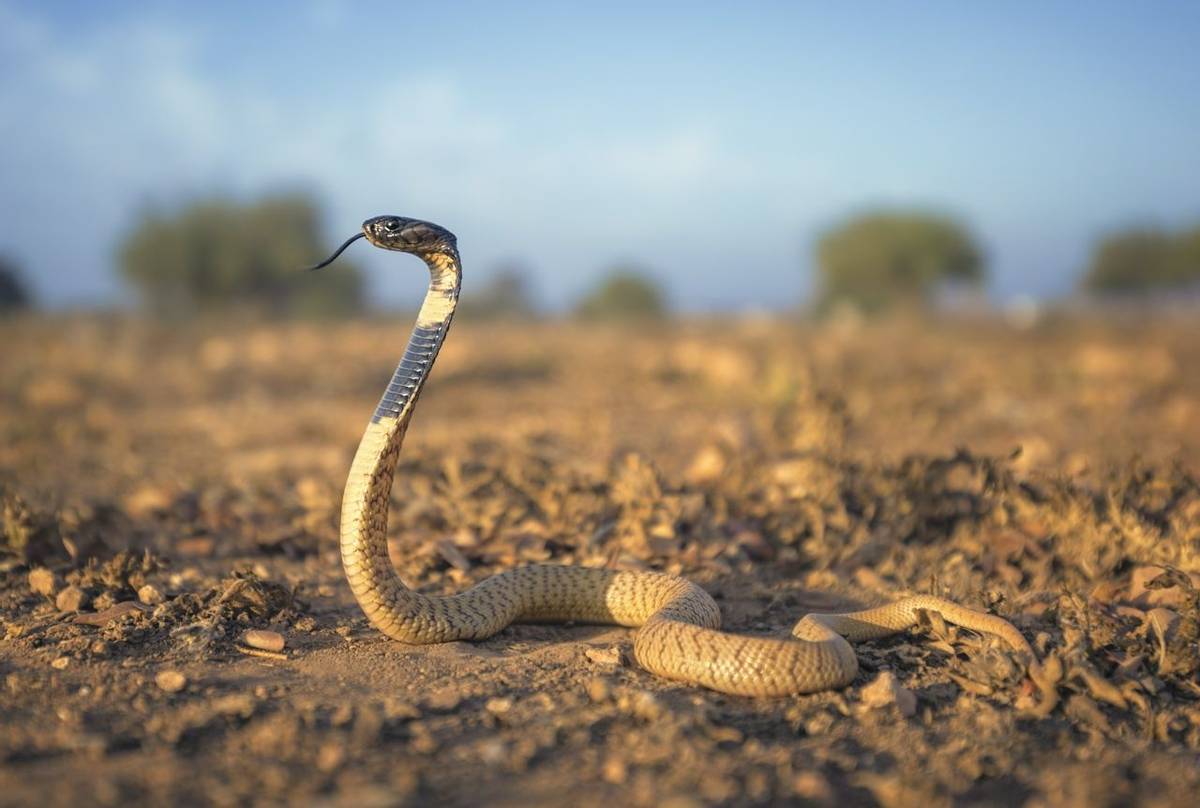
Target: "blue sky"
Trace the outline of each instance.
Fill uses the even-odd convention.
[[[213,193],[252,195],[279,188],[310,188],[324,199],[329,244],[352,234],[364,217],[384,212],[433,219],[457,231],[472,286],[510,259],[528,263],[541,298],[555,306],[570,300],[615,262],[633,259],[651,268],[686,309],[782,308],[798,302],[811,287],[813,239],[825,228],[864,206],[919,205],[956,213],[972,228],[990,255],[993,297],[1052,296],[1069,290],[1097,234],[1128,223],[1185,224],[1200,216],[1200,4],[1112,3],[899,4],[685,3],[223,2],[0,2],[0,251],[15,256],[47,304],[109,304],[127,299],[111,268],[116,245],[142,205]],[[392,256],[359,248],[355,256],[370,268],[373,294],[384,305],[412,300],[422,293],[420,273]]]

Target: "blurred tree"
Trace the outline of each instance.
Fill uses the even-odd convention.
[[[357,266],[340,262],[338,266],[318,273],[305,273],[300,269],[328,255],[332,248],[320,241],[318,205],[306,195],[275,195],[249,204],[223,199],[195,201],[171,216],[152,211],[145,214],[119,248],[120,271],[124,278],[138,289],[146,306],[157,314],[170,316],[245,308],[278,315],[313,316],[340,316],[361,309],[364,277]]]
[[[1200,224],[1177,234],[1173,240],[1167,273],[1172,286],[1185,286],[1194,287],[1200,284]]]
[[[660,287],[641,270],[635,267],[625,266],[612,269],[592,291],[585,295],[576,308],[576,315],[583,319],[594,320],[637,320],[658,319],[664,317],[667,311],[664,295]]]
[[[1101,239],[1095,247],[1088,267],[1080,283],[1084,289],[1095,292],[1113,294],[1146,292],[1175,284],[1172,277],[1178,270],[1173,265],[1174,240],[1170,234],[1160,229],[1144,228],[1132,228],[1110,234]]]
[[[465,290],[458,308],[459,317],[471,320],[525,319],[534,316],[536,310],[529,287],[529,272],[518,263],[511,263],[500,268],[489,281],[476,291]]]
[[[858,216],[822,235],[817,245],[817,257],[820,273],[819,307],[825,310],[840,302],[850,303],[867,312],[879,311],[896,304],[925,305],[940,285],[952,281],[977,284],[985,278],[982,254],[967,230],[952,218],[920,212],[881,211]]]
[[[14,312],[28,308],[32,305],[32,297],[24,283],[14,261],[6,257],[0,257],[0,315]]]

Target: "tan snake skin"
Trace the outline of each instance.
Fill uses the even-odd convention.
[[[407,589],[389,560],[386,537],[390,491],[400,447],[417,399],[449,326],[459,294],[461,271],[455,236],[435,224],[385,215],[364,222],[363,235],[375,246],[415,254],[430,267],[431,283],[406,353],[358,447],[344,491],[340,531],[343,566],[355,597],[372,624],[388,636],[409,644],[486,639],[515,622],[567,621],[640,627],[633,638],[636,661],[649,672],[728,693],[752,696],[777,696],[844,687],[855,678],[859,666],[848,640],[867,640],[892,634],[916,625],[921,609],[939,613],[947,622],[1001,637],[1015,649],[1033,658],[1032,650],[1020,632],[1006,621],[933,596],[913,596],[888,605],[847,614],[807,614],[793,629],[794,640],[751,637],[720,632],[720,612],[714,600],[698,586],[682,578],[659,573],[564,566],[530,566],[503,572],[453,596],[429,596]]]

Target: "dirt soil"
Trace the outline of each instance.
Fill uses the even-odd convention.
[[[844,691],[770,700],[733,697],[655,678],[631,661],[630,630],[595,626],[513,626],[487,642],[409,648],[375,633],[356,606],[340,572],[336,524],[341,485],[358,438],[408,337],[403,319],[335,325],[165,325],[90,316],[0,322],[0,804],[523,804],[620,805],[793,804],[1106,806],[1195,804],[1200,776],[1200,324],[1157,320],[1115,326],[1053,320],[1022,331],[998,323],[808,327],[766,320],[719,320],[623,331],[564,325],[456,325],[415,417],[392,496],[391,552],[404,580],[425,592],[452,592],[516,564],[543,562],[659,569],[689,576],[717,597],[729,630],[782,636],[804,612],[874,604],[908,593],[937,593],[1009,618],[1045,660],[1039,676],[999,642],[931,620],[901,637],[859,645],[861,673]]]

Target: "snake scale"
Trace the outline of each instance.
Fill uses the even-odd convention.
[[[412,645],[488,638],[515,622],[569,621],[639,627],[634,637],[634,655],[639,665],[652,673],[732,694],[769,697],[844,687],[855,678],[859,664],[848,640],[868,640],[896,633],[917,624],[921,609],[939,613],[949,623],[998,636],[1032,659],[1032,650],[1022,634],[1007,621],[934,596],[914,596],[871,609],[839,614],[808,614],[792,629],[793,639],[753,637],[722,632],[719,608],[708,592],[684,578],[655,572],[547,565],[527,566],[499,573],[460,593],[443,597],[411,591],[399,578],[389,558],[386,537],[390,492],[400,449],[417,400],[447,333],[461,288],[461,266],[455,235],[429,222],[393,216],[377,216],[366,221],[360,231],[313,270],[330,264],[358,237],[384,249],[413,254],[426,262],[432,278],[408,346],[358,446],[344,491],[340,527],[340,549],[345,572],[354,596],[371,623],[387,636]]]

